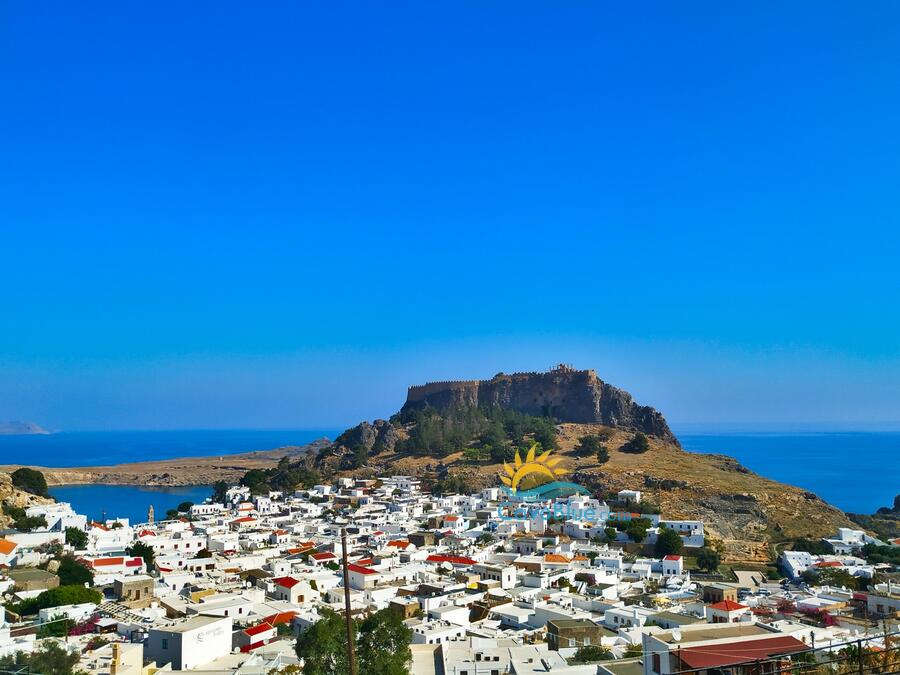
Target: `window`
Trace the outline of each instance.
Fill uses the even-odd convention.
[[[164,638],[161,641],[161,645],[163,650],[168,650],[168,639]]]
[[[656,673],[660,673],[660,656],[658,653],[654,653],[652,659],[652,670]]]

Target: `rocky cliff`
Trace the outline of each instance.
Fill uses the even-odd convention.
[[[642,432],[677,445],[678,442],[661,413],[651,407],[637,404],[629,393],[601,380],[594,370],[578,370],[561,365],[548,372],[498,374],[489,380],[438,382],[410,387],[401,413],[428,406],[433,407],[442,412],[455,405],[489,408],[495,406],[532,415],[548,415],[563,423],[601,424],[609,427]]]
[[[0,472],[0,530],[8,528],[12,526],[12,520],[7,513],[5,507],[12,507],[24,509],[34,505],[51,503],[55,500],[34,495],[19,489],[13,486],[10,474],[5,472]]]

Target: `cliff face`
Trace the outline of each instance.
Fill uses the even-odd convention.
[[[25,508],[35,505],[52,503],[54,500],[30,494],[13,486],[11,478],[9,473],[0,472],[0,529],[5,529],[12,526],[12,520],[4,511],[3,506],[10,506],[20,508]]]
[[[628,392],[601,381],[594,370],[575,370],[563,365],[544,373],[518,373],[509,375],[501,373],[488,380],[479,381],[439,382],[410,387],[402,412],[430,406],[442,411],[454,405],[482,406],[489,407],[496,406],[533,415],[549,414],[561,422],[605,425],[611,427],[639,431],[677,445],[678,442],[661,413],[651,407],[638,405]]]

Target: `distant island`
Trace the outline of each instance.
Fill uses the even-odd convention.
[[[32,422],[13,421],[7,422],[0,422],[0,436],[4,435],[8,436],[15,435],[47,435],[51,433],[40,426]]]

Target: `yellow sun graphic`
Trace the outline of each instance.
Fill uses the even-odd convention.
[[[534,444],[528,451],[524,462],[517,449],[513,467],[504,461],[505,476],[501,474],[501,481],[510,488],[511,492],[515,493],[521,481],[529,476],[539,477],[544,476],[553,479],[568,473],[567,469],[555,467],[563,459],[559,457],[550,457],[552,450],[548,450],[536,457],[538,445]]]

